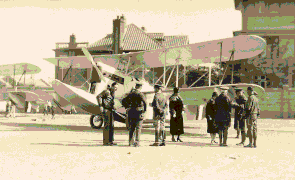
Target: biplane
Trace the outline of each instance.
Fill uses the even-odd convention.
[[[32,64],[26,63],[19,63],[17,64],[9,64],[0,66],[0,86],[1,86],[0,90],[1,94],[0,98],[1,104],[1,111],[6,111],[6,101],[10,99],[16,106],[17,112],[31,112],[31,108],[36,108],[41,104],[45,104],[47,99],[48,100],[55,102],[59,101],[58,105],[62,104],[64,106],[68,105],[68,102],[57,95],[50,85],[43,80],[38,78],[38,80],[43,82],[48,88],[43,89],[35,88],[36,84],[34,79],[33,81],[32,78],[26,78],[26,75],[32,75],[37,74],[42,71],[40,68]],[[16,76],[21,76],[18,80]]]
[[[136,83],[137,79],[131,76],[132,72],[142,68],[143,69],[158,67],[164,67],[164,73],[155,84],[163,77],[165,87],[163,91],[167,96],[172,94],[172,89],[166,87],[170,80],[172,72],[176,70],[177,74],[176,83],[178,87],[178,65],[189,66],[194,66],[199,64],[232,61],[250,58],[260,55],[264,52],[266,41],[260,37],[256,36],[241,35],[236,37],[218,40],[160,49],[123,54],[93,56],[84,48],[82,48],[85,56],[47,58],[44,59],[52,63],[60,68],[92,68],[96,70],[101,80],[96,87],[94,94],[72,86],[55,79],[52,86],[58,94],[72,104],[92,114],[90,120],[90,124],[95,128],[100,128],[103,122],[102,118],[97,114],[100,114],[96,97],[100,93],[105,89],[107,85],[115,81],[119,83],[119,87],[116,96],[117,100],[115,103],[116,108],[121,107],[120,98],[125,94],[129,92]],[[231,87],[231,93],[233,97],[233,87],[246,88],[251,85],[260,95],[264,95],[264,89],[258,85],[252,84],[228,84],[222,85],[222,81],[220,84],[211,86],[197,87],[180,88],[180,94],[187,108],[186,114],[195,114],[197,106],[205,104],[205,101],[209,99],[214,91],[219,91],[219,86],[227,86]],[[154,90],[153,85],[144,80],[142,91],[146,95],[148,103],[152,102]],[[114,116],[116,121],[125,122],[125,116],[123,112],[117,111]],[[166,77],[165,66],[173,66],[173,69],[166,82]],[[152,119],[152,107],[148,107],[145,119]],[[119,68],[123,59],[126,62],[124,68]],[[208,74],[210,83],[211,80],[211,68]],[[94,125],[94,122],[98,122],[98,126]],[[169,118],[169,115],[165,117]],[[189,119],[188,115],[186,118]]]
[[[19,63],[17,64],[11,64],[1,65],[0,68],[0,76],[2,77],[0,81],[1,83],[1,90],[0,88],[1,93],[0,100],[3,102],[9,99],[13,101],[13,102],[16,106],[18,111],[25,111],[26,103],[27,102],[34,101],[38,99],[38,95],[26,89],[28,86],[27,87],[23,84],[21,84],[21,79],[25,80],[25,76],[27,75],[36,74],[40,72],[41,70],[40,68],[32,64],[24,63]],[[17,82],[15,76],[18,76],[21,75],[19,80]],[[4,110],[2,106],[1,110]],[[13,78],[10,76],[14,76]],[[16,89],[20,88],[20,90]]]

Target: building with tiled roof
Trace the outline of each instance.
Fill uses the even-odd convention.
[[[165,36],[164,33],[155,33],[149,32],[143,27],[139,27],[132,23],[127,25],[124,15],[122,15],[113,20],[113,31],[108,34],[103,38],[89,45],[88,42],[76,43],[76,37],[73,35],[70,36],[70,43],[56,43],[56,49],[53,50],[56,52],[56,57],[67,56],[83,56],[84,54],[81,48],[85,46],[92,55],[98,55],[119,54],[133,52],[152,50],[177,46],[185,45],[189,44],[188,35]],[[77,76],[78,75],[84,80],[89,78],[91,69],[84,70],[82,69],[72,69],[70,71],[56,67],[56,74],[55,78],[62,80],[66,83],[71,84],[75,86],[79,86],[84,83],[77,82]],[[163,72],[163,67],[155,68],[154,71],[156,75],[153,77],[160,76]],[[134,73],[138,75],[141,76],[139,71]],[[95,74],[92,74],[92,77],[95,77]],[[78,74],[74,76],[72,76],[73,74]],[[174,76],[170,79],[173,80]],[[169,72],[167,69],[167,73]]]
[[[182,45],[185,45],[189,43],[188,36],[184,35],[170,36],[164,36],[164,33],[147,33],[145,28],[143,27],[140,28],[134,24],[126,25],[126,20],[123,14],[120,18],[118,15],[117,19],[113,19],[113,33],[109,34],[105,37],[89,45],[88,48],[91,54],[103,54],[101,53],[107,54],[109,53],[120,54],[124,52],[131,52],[151,50],[157,49],[165,47],[170,47]]]

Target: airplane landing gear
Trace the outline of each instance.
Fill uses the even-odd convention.
[[[103,123],[103,117],[101,115],[95,114],[97,115],[91,115],[90,120],[90,124],[92,128],[96,129],[100,129],[102,127]]]

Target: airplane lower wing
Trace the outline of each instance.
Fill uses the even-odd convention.
[[[228,93],[232,101],[235,97],[235,88],[242,88],[246,94],[248,86],[253,88],[258,94],[258,98],[262,98],[265,94],[265,90],[260,86],[255,84],[251,84],[241,83],[239,84],[234,84],[218,85],[202,87],[185,88],[181,88],[179,92],[180,96],[183,98],[183,102],[186,107],[185,109],[186,111],[185,115],[188,116],[185,118],[189,119],[190,114],[194,118],[197,111],[197,107],[201,105],[205,105],[210,98],[212,97],[212,92],[216,92],[220,93],[220,88],[221,86],[225,86],[229,87]],[[148,104],[152,103],[154,95],[154,92],[147,92],[143,93],[146,95],[147,100],[147,104]],[[153,108],[149,106],[147,109],[147,113],[145,115],[145,119],[153,119]],[[167,89],[162,91],[168,100],[169,100],[169,97],[173,94],[173,90],[171,89]],[[165,118],[169,119],[169,113],[167,112],[168,116]]]
[[[98,107],[98,103],[95,95],[88,93],[85,91],[66,84],[58,80],[54,80],[52,86],[57,93],[63,98],[65,99],[72,104],[90,113],[94,114],[98,113],[99,109]]]
[[[227,84],[223,85],[205,86],[201,87],[185,88],[180,88],[179,93],[180,95],[183,99],[184,105],[197,105],[206,104],[208,100],[212,97],[212,94],[214,91],[220,93],[220,87],[224,87],[225,86],[229,87],[228,93],[232,100],[235,96],[235,88],[242,88],[246,94],[248,86],[249,87],[251,87],[258,93],[257,97],[260,98],[264,96],[265,92],[265,91],[261,86],[254,84],[238,83],[240,84]],[[154,93],[155,92],[143,92],[145,93],[147,97],[148,103],[151,103],[153,99]],[[170,97],[173,93],[173,89],[167,89],[162,91],[166,96]]]
[[[91,114],[98,114],[100,113],[98,103],[96,97],[96,95],[89,93],[85,91],[69,85],[65,84],[58,80],[54,80],[53,87],[56,92],[64,99],[66,100],[73,105]],[[115,100],[115,106],[117,110],[118,108],[118,112],[123,112],[121,108],[123,107],[117,97]],[[106,89],[102,85],[98,91],[101,92]]]

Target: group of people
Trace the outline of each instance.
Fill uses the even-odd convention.
[[[247,88],[248,99],[245,95],[243,89],[236,89],[236,97],[232,101],[228,94],[228,87],[224,86],[221,89],[221,94],[214,92],[211,99],[206,104],[207,131],[211,136],[211,143],[213,144],[217,143],[215,139],[217,133],[219,134],[219,146],[227,146],[228,129],[231,127],[231,110],[235,107],[235,123],[234,127],[237,131],[237,139],[241,132],[241,142],[236,145],[244,145],[247,136],[249,139],[249,144],[244,147],[257,147],[257,119],[260,114],[259,101],[256,96],[257,94],[251,86]],[[155,94],[151,105],[153,108],[153,115],[155,131],[155,142],[151,146],[166,146],[166,140],[165,119],[167,108],[169,108],[170,116],[170,132],[173,142],[182,142],[180,135],[184,133],[183,118],[184,105],[182,99],[179,94],[179,88],[174,88],[173,93],[169,99],[169,106],[168,104],[168,100],[162,92],[163,85],[154,85]],[[141,91],[143,83],[137,82],[133,89],[122,98],[122,105],[126,108],[127,116],[126,122],[129,133],[129,146],[140,147],[140,138],[141,130],[145,114],[147,110],[147,102],[145,97]],[[114,142],[114,121],[113,117],[114,109],[114,99],[115,93],[118,88],[118,85],[115,81],[114,83],[96,97],[100,106],[100,112],[104,120],[103,141],[103,145],[108,146],[117,145]],[[174,139],[176,135],[178,139]]]
[[[126,122],[129,133],[129,146],[133,146],[136,147],[140,146],[140,138],[141,130],[145,114],[147,110],[147,102],[145,97],[141,91],[142,87],[142,82],[137,82],[134,88],[128,93],[124,96],[122,100],[122,104],[125,108],[127,113],[127,117]],[[119,85],[115,82],[96,97],[100,106],[100,112],[104,118],[103,141],[103,145],[108,146],[112,146],[117,144],[114,141],[114,121],[113,117],[114,109],[114,100],[115,92]],[[155,142],[150,146],[166,146],[165,116],[166,111],[168,107],[168,101],[164,94],[160,92],[164,86],[158,85],[154,85],[155,93],[153,101],[151,105],[153,108],[153,112],[155,132]],[[182,111],[184,110],[182,98],[178,94],[179,89],[174,87],[174,93],[169,99],[169,108],[171,116],[170,127],[170,132],[172,136],[172,141],[176,143],[175,137],[173,136],[177,135],[177,141],[182,142],[180,135],[184,133]]]
[[[46,115],[50,115],[49,114],[51,111],[52,119],[56,118],[55,117],[55,114],[54,107],[48,99],[47,102],[47,103],[44,107],[44,111],[43,112],[44,116]]]
[[[253,90],[252,86],[247,88],[248,99],[245,95],[243,89],[237,88],[236,90],[235,88],[236,94],[235,100],[231,100],[228,94],[228,87],[221,87],[222,92],[219,96],[215,91],[212,95],[212,98],[207,102],[206,109],[207,128],[207,132],[211,134],[211,144],[217,143],[215,139],[217,132],[219,136],[219,146],[228,146],[227,143],[228,129],[231,125],[231,112],[232,108],[235,108],[235,120],[234,127],[237,131],[237,137],[238,139],[241,132],[241,142],[236,145],[247,147],[257,147],[257,119],[260,115],[259,101],[257,97],[257,93]],[[244,146],[246,139],[246,135],[249,139],[249,145]],[[247,127],[247,132],[245,131]]]
[[[10,118],[9,117],[15,118],[16,106],[14,102],[10,99],[9,99],[6,104],[6,117]]]

